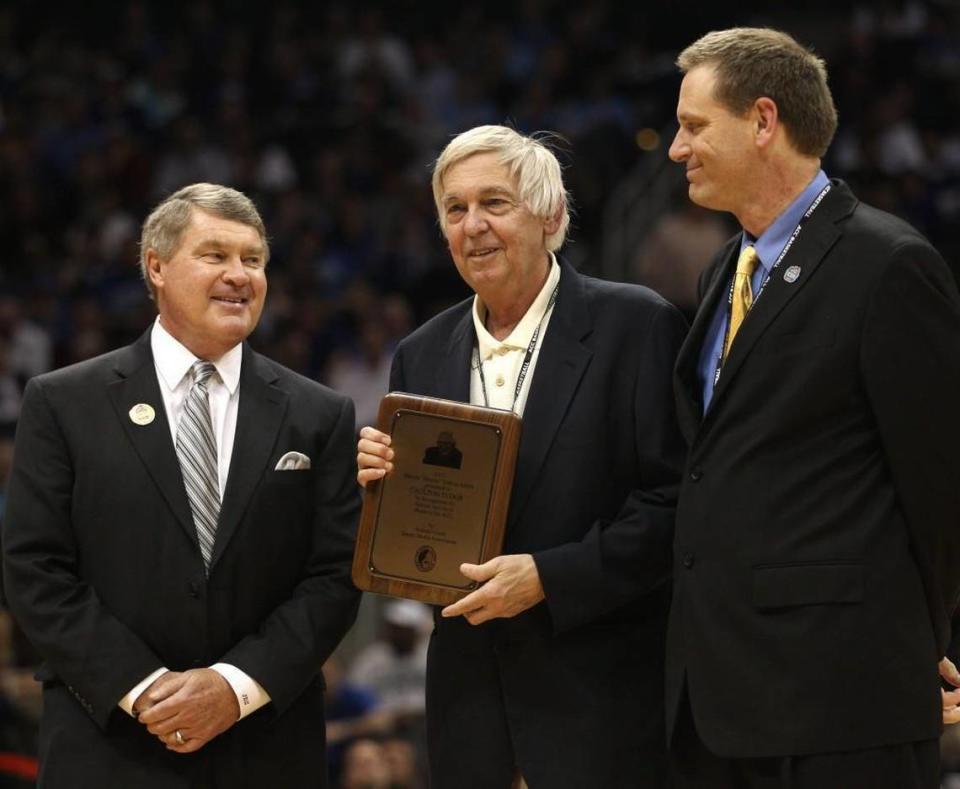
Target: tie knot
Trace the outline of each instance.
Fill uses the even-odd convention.
[[[741,253],[737,261],[736,272],[737,275],[746,275],[748,278],[752,276],[756,269],[759,262],[759,258],[753,246],[746,246]]]
[[[197,360],[191,367],[191,374],[195,385],[205,385],[211,376],[216,372],[216,368],[211,362],[203,360]]]

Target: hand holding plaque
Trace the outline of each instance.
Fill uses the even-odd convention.
[[[442,609],[441,615],[446,618],[462,616],[472,625],[478,625],[496,618],[511,618],[534,606],[546,597],[535,561],[530,553],[498,556],[481,565],[465,564],[461,566],[462,573],[482,585],[462,599]]]
[[[390,436],[390,449],[374,447],[379,454],[369,460],[386,469],[391,456],[393,469],[377,480],[378,471],[360,472],[368,480],[353,565],[353,580],[360,589],[438,604],[451,604],[478,586],[459,572],[461,563],[481,564],[500,553],[519,440],[520,418],[511,412],[391,392],[381,403],[378,428]]]

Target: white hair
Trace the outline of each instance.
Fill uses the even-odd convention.
[[[432,189],[441,228],[445,230],[445,213],[442,206],[443,179],[452,166],[476,154],[493,152],[516,180],[521,200],[531,213],[541,219],[549,219],[561,214],[561,220],[557,230],[545,238],[546,249],[551,252],[558,250],[564,243],[570,219],[568,195],[564,187],[560,164],[554,154],[542,141],[552,139],[553,135],[545,132],[527,136],[507,127],[496,125],[485,125],[476,127],[460,134],[447,145],[435,163],[432,178]]]

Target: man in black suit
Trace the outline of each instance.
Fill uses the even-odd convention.
[[[45,689],[40,735],[41,787],[159,789],[187,787],[324,787],[321,667],[353,620],[358,598],[348,576],[359,499],[353,473],[353,409],[349,400],[252,352],[244,341],[259,320],[266,291],[267,242],[261,217],[246,196],[226,187],[195,183],[164,200],[144,223],[141,267],[160,316],[140,340],[128,347],[34,379],[28,384],[20,419],[3,536],[5,589],[13,613],[46,661],[39,674]]]
[[[784,33],[763,29],[737,29],[708,34],[684,51],[677,62],[684,74],[678,105],[679,127],[670,156],[686,165],[691,200],[705,207],[733,212],[744,229],[722,249],[700,280],[700,308],[677,362],[678,413],[690,447],[677,513],[674,592],[668,636],[667,709],[674,778],[678,787],[902,788],[939,786],[937,742],[941,721],[938,658],[943,656],[960,577],[960,407],[960,300],[950,269],[929,243],[906,223],[859,202],[844,183],[827,179],[819,164],[837,125],[823,62]]]
[[[647,289],[586,278],[553,255],[563,242],[569,218],[559,163],[541,142],[501,126],[484,126],[462,133],[447,146],[434,168],[433,187],[440,223],[459,273],[477,294],[428,321],[400,344],[393,362],[391,389],[514,410],[524,419],[506,532],[505,554],[482,565],[463,564],[462,573],[481,587],[438,614],[428,656],[427,723],[432,785],[440,789],[507,789],[519,772],[532,787],[661,787],[666,776],[662,718],[662,656],[676,487],[683,444],[674,422],[670,377],[673,361],[686,327],[678,312]],[[396,462],[418,462],[421,458],[394,458],[388,436],[366,426],[357,449],[362,483],[379,479]]]

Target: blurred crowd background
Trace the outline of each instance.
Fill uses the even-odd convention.
[[[524,131],[552,130],[576,211],[565,256],[583,272],[650,285],[690,313],[695,277],[720,243],[736,229],[729,219],[690,206],[681,169],[667,161],[679,80],[673,61],[680,48],[711,28],[762,24],[785,29],[826,57],[841,127],[824,164],[828,174],[846,179],[862,199],[906,218],[928,236],[953,266],[960,266],[960,1],[776,3],[742,1],[728,11],[714,3],[567,3],[527,0],[504,4],[446,4],[429,1],[236,4],[198,0],[182,5],[135,1],[82,4],[0,4],[0,517],[22,387],[33,375],[104,352],[138,337],[155,315],[136,266],[140,224],[156,201],[188,182],[209,181],[232,185],[253,197],[265,219],[272,245],[267,306],[252,343],[260,352],[354,397],[358,426],[371,423],[387,386],[392,347],[416,325],[467,294],[445,250],[436,222],[429,185],[430,165],[450,136],[481,123],[506,123]],[[423,666],[430,614],[414,605],[371,600],[337,659],[328,664],[331,758],[341,787],[424,787],[422,754]],[[30,675],[35,657],[8,621],[1,621],[0,643],[0,786],[30,785],[31,764],[10,755],[33,753],[38,697]]]

